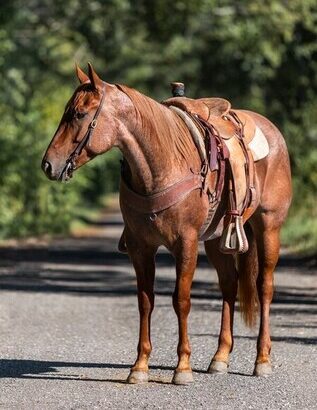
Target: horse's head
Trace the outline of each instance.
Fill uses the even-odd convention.
[[[67,104],[63,115],[57,130],[42,160],[42,168],[49,179],[65,181],[71,177],[74,170],[77,169],[96,156],[105,152],[115,145],[119,126],[116,120],[116,111],[114,101],[116,87],[102,81],[98,76],[91,65],[88,63],[89,75],[87,75],[76,65],[76,71],[80,84]]]

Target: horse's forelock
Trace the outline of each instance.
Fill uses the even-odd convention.
[[[88,84],[83,84],[78,87],[69,103],[70,107],[75,110],[76,110],[77,107],[84,105],[86,105],[89,100],[93,101],[96,96],[96,92],[93,88],[90,83],[86,83]]]

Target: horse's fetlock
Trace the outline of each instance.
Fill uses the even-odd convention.
[[[191,349],[189,345],[185,346],[178,346],[177,352],[179,357],[186,356],[189,358],[191,355]]]
[[[219,339],[220,345],[228,348],[228,350],[231,350],[233,346],[233,340],[231,336],[227,335],[221,335]]]
[[[143,345],[142,348],[143,353],[147,356],[149,356],[151,354],[152,348],[151,344],[146,343],[146,344]]]
[[[152,351],[152,346],[150,342],[141,342],[138,346],[138,351],[139,355],[144,355],[145,357],[149,357]]]

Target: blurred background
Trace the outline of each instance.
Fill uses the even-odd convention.
[[[252,0],[248,1],[220,0],[24,0],[12,0],[0,4],[0,234],[1,238],[67,233],[73,221],[81,215],[103,206],[105,195],[118,190],[120,152],[113,151],[95,160],[81,170],[69,184],[58,184],[47,181],[40,168],[42,155],[53,135],[66,104],[77,84],[74,71],[75,61],[85,69],[87,61],[91,61],[101,77],[108,82],[127,84],[156,99],[160,100],[170,97],[170,81],[185,81],[187,95],[191,97],[220,96],[229,99],[234,107],[255,110],[268,117],[280,128],[286,139],[291,157],[294,191],[294,198],[290,216],[283,232],[283,242],[295,250],[311,251],[317,248],[317,58],[317,0]]]

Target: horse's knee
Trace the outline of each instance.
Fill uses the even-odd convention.
[[[190,297],[182,297],[177,294],[179,293],[174,293],[173,296],[173,306],[175,311],[177,315],[182,315],[187,316],[189,313],[191,306],[191,304]]]
[[[264,271],[260,272],[257,281],[257,286],[259,297],[261,303],[270,303],[273,297],[274,288],[273,271],[273,270],[268,271]]]
[[[150,291],[146,293],[142,291],[139,295],[138,297],[138,301],[139,311],[141,315],[147,315],[151,314],[154,308],[154,294],[151,290],[151,293]]]

